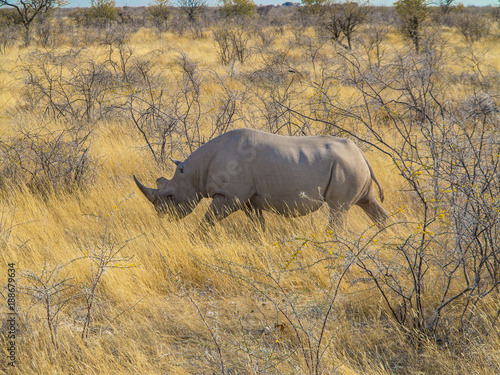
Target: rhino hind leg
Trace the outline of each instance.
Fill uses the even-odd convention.
[[[265,231],[265,220],[264,218],[262,209],[253,207],[251,204],[247,204],[244,209],[245,214],[249,217],[252,222],[252,223],[260,225],[261,228],[264,233]]]
[[[387,222],[387,218],[389,217],[389,214],[376,199],[372,191],[370,191],[365,198],[362,199],[356,204],[364,210],[366,214],[380,226],[385,226]]]
[[[346,229],[347,223],[347,212],[348,208],[338,205],[334,205],[329,202],[328,204],[330,208],[328,230],[332,230],[336,233],[338,230],[343,231]]]

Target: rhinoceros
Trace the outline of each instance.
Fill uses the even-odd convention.
[[[263,210],[291,217],[304,215],[317,210],[326,202],[330,209],[330,226],[335,227],[343,218],[347,210],[355,204],[361,207],[369,217],[379,223],[384,223],[389,215],[376,199],[372,189],[372,180],[377,184],[383,203],[383,190],[363,152],[351,140],[326,135],[314,136],[283,136],[244,128],[229,131],[209,141],[196,150],[183,162],[173,160],[177,165],[173,178],[169,180],[163,177],[157,178],[157,189],[146,187],[133,175],[138,188],[153,205],[160,216],[166,215],[180,219],[191,213],[202,198],[213,198],[202,224],[206,226],[223,219],[235,211],[243,209],[248,216],[264,226]]]

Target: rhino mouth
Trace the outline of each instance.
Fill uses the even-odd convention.
[[[181,219],[181,215],[179,215],[179,211],[173,207],[172,206],[172,199],[166,199],[158,198],[160,199],[156,199],[153,203],[155,207],[157,213],[159,217],[164,218],[165,218],[170,221],[177,221]]]
[[[161,218],[165,218],[170,221],[177,221],[189,215],[194,209],[199,200],[198,196],[194,199],[176,199],[171,190],[165,189],[159,189],[149,188],[145,186],[134,176],[133,177],[137,186],[146,198],[153,204],[158,216]]]
[[[165,218],[170,221],[178,221],[183,218],[187,216],[192,210],[191,205],[182,204],[178,204],[174,202],[172,196],[167,198],[157,198],[154,203],[158,216],[162,218]]]

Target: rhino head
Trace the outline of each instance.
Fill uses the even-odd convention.
[[[176,172],[171,180],[161,177],[156,180],[157,188],[150,188],[145,186],[137,179],[135,175],[133,177],[136,184],[145,197],[153,204],[159,216],[177,220],[181,219],[190,214],[194,209],[201,199],[197,193],[189,182],[189,178],[185,172],[184,163],[171,159],[177,166]]]

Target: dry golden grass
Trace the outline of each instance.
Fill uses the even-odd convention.
[[[332,240],[324,229],[328,219],[324,210],[303,218],[290,220],[267,214],[268,229],[265,233],[253,226],[241,212],[231,216],[205,236],[199,233],[198,224],[207,207],[205,201],[190,216],[179,222],[169,222],[156,216],[152,207],[137,190],[131,176],[138,173],[149,185],[161,174],[171,176],[172,166],[156,166],[133,125],[124,120],[95,123],[91,152],[99,161],[99,172],[91,186],[81,191],[41,196],[23,188],[8,188],[0,197],[0,276],[5,284],[8,263],[15,263],[17,290],[16,368],[6,367],[7,343],[4,335],[1,344],[0,372],[14,374],[212,374],[224,372],[233,374],[272,373],[298,374],[307,372],[304,352],[298,348],[308,340],[303,332],[297,335],[293,324],[302,323],[305,327],[320,326],[325,309],[332,297],[326,292],[335,290],[343,249],[334,249],[329,261],[301,270],[300,265],[313,264],[326,256],[313,243]],[[500,367],[500,338],[497,325],[482,327],[483,333],[470,332],[467,341],[455,340],[452,332],[445,344],[426,337],[416,338],[392,321],[382,299],[370,283],[361,280],[362,272],[354,268],[346,274],[324,332],[320,373],[371,374],[433,373],[438,374],[497,374]],[[141,29],[127,42],[139,56],[161,49],[155,62],[168,69],[182,51],[205,68],[222,72],[211,38],[195,39],[164,33],[160,39],[148,29]],[[37,117],[23,114],[19,107],[22,84],[18,61],[31,51],[13,46],[0,59],[0,138],[14,135],[16,120],[37,128]],[[412,222],[417,214],[404,190],[404,182],[387,158],[370,149],[367,155],[385,191],[387,209],[391,212],[408,205],[395,219]],[[85,339],[81,338],[85,317],[83,292],[88,292],[96,266],[92,257],[107,249],[120,249],[120,258],[108,265],[97,286],[90,329]],[[40,286],[37,276],[53,286],[52,315],[60,306],[55,337],[51,339],[43,293],[29,297],[27,288]],[[354,240],[368,227],[367,238],[376,230],[359,208],[349,211],[349,222],[345,236]],[[484,50],[491,65],[500,68],[500,44],[491,38],[477,47]],[[284,296],[270,289],[266,297],[264,283],[272,283],[271,274],[287,294],[291,304],[283,303]],[[396,33],[390,33],[385,47],[394,48],[404,43]],[[202,88],[207,95],[218,90],[216,82],[207,81]],[[7,302],[2,300],[0,307],[2,323],[7,315]],[[301,241],[297,237],[312,241],[297,254]],[[53,285],[63,280],[70,289],[60,290]],[[379,238],[389,241],[396,233],[389,231]],[[353,90],[345,87],[342,95],[349,99]],[[461,45],[459,37],[450,41],[451,45]],[[305,101],[313,94],[308,89],[303,95]],[[93,47],[95,53],[102,53],[104,47]],[[491,308],[498,308],[498,301],[491,300]],[[284,45],[286,39],[280,38],[278,47]],[[295,305],[300,316],[289,309]],[[61,270],[47,279],[54,269]],[[254,56],[251,64],[260,64]],[[280,312],[273,303],[284,309]]]

